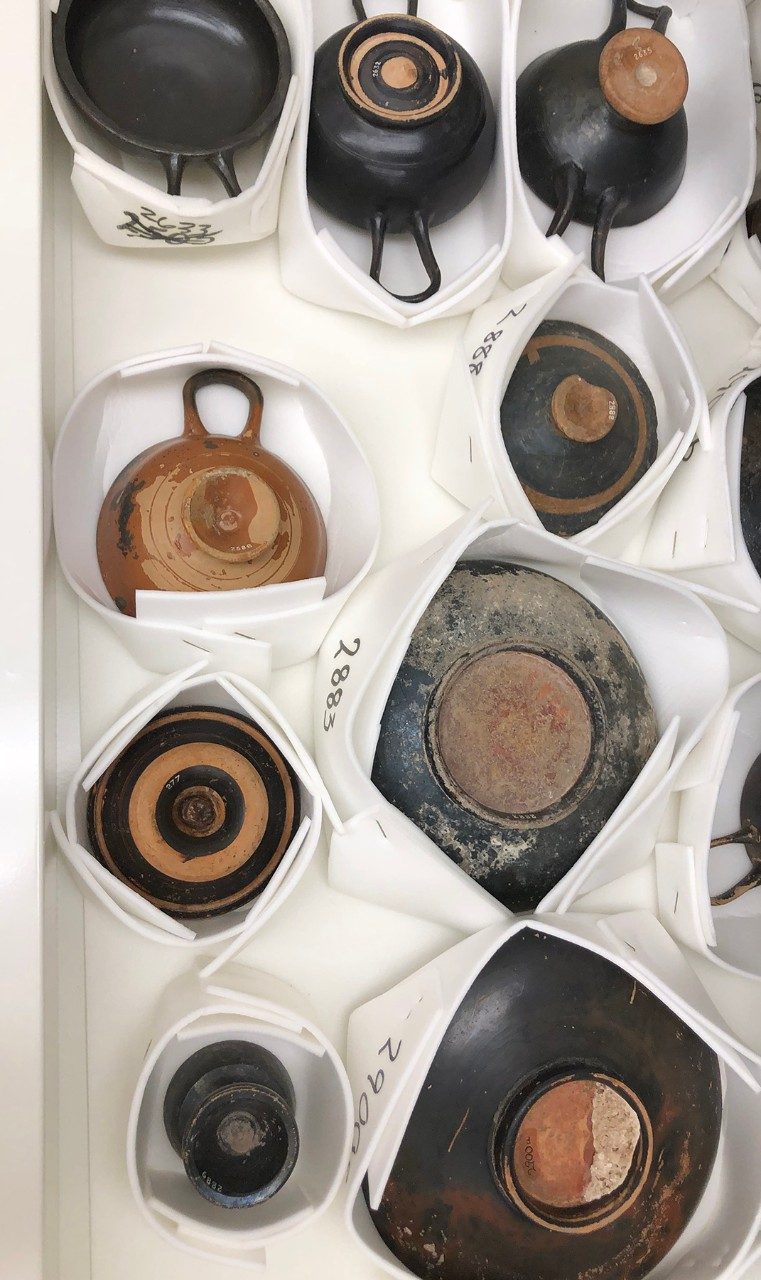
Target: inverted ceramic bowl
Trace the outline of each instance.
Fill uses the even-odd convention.
[[[574,913],[499,925],[472,936],[354,1013],[349,1024],[347,1066],[355,1097],[354,1136],[344,1204],[345,1222],[372,1263],[394,1278],[427,1274],[426,1259],[435,1259],[437,1273],[450,1278],[470,1274],[461,1257],[494,1279],[556,1274],[577,1280],[580,1256],[596,1256],[595,1270],[644,1275],[650,1249],[659,1247],[658,1233],[649,1231],[660,1215],[636,1223],[638,1185],[666,1193],[667,1212],[660,1220],[672,1247],[653,1274],[671,1279],[715,1280],[739,1274],[755,1246],[761,1217],[761,1168],[755,1155],[761,1133],[758,1071],[722,1021],[676,944],[648,911],[603,918]],[[610,1219],[602,1225],[569,1222],[561,1213],[546,1213],[539,1190],[563,1190],[563,1174],[574,1173],[574,1147],[566,1148],[567,1164],[541,1167],[542,1139],[533,1136],[529,1114],[519,1130],[504,1127],[542,1068],[546,1085],[574,1068],[599,1073],[635,1089],[629,1096],[642,1128],[632,1183],[623,1183],[632,1211],[613,1194],[600,1206]],[[529,1202],[500,1192],[500,1165],[489,1161],[512,1132],[515,1136],[514,1191],[527,1190]],[[703,1142],[719,1112],[720,1132],[715,1161],[705,1152],[700,1168],[690,1163],[684,1129]],[[666,1117],[682,1127],[682,1142],[662,1142],[647,1172],[648,1121],[654,1136]],[[653,1088],[652,1068],[669,1073],[687,1041],[691,1051],[682,1061],[683,1089],[662,1077],[650,1104],[643,1095]],[[684,1095],[702,1089],[698,1072],[712,1076],[696,1131],[694,1112],[681,1110]],[[680,1205],[686,1182],[692,1182],[692,1215],[680,1235]],[[641,1053],[657,1023],[662,1029],[660,1052]],[[594,971],[601,998],[578,1003]],[[519,1237],[524,1244],[501,1256],[500,1224],[508,1238]],[[495,976],[509,954],[512,965],[495,991]],[[545,1000],[541,991],[543,963],[549,974]],[[543,1009],[554,1010],[555,1024],[543,1020]],[[433,1109],[435,1126],[425,1129]]]
[[[717,598],[711,605],[726,629],[754,648],[761,651],[761,580],[748,553],[741,525],[739,497],[741,454],[746,402],[745,389],[761,375],[761,369],[742,370],[725,393],[711,407],[709,444],[697,443],[690,459],[679,469],[659,501],[643,553],[643,561],[658,570],[670,572],[727,598]]]
[[[258,681],[267,666],[282,667],[311,658],[349,593],[368,571],[375,554],[379,530],[379,508],[375,482],[364,455],[352,433],[314,384],[295,371],[217,344],[148,356],[119,365],[96,378],[75,400],[59,433],[53,464],[54,523],[59,558],[70,586],[114,631],[147,670],[172,672],[205,655],[211,667],[232,668]],[[147,447],[182,434],[182,387],[191,373],[213,367],[238,369],[259,383],[265,399],[261,444],[289,464],[307,485],[318,504],[327,530],[328,556],[324,577],[248,590],[224,592],[138,592],[136,618],[121,614],[105,588],[96,553],[96,529],[101,505],[110,486],[123,467]],[[209,389],[200,407],[210,433],[236,434],[245,420],[245,399],[227,387]]]
[[[741,801],[751,767],[761,752],[761,677],[756,677],[733,689],[685,767],[679,790],[679,818],[675,843],[662,845],[656,850],[660,918],[674,936],[728,970],[761,980],[761,884],[733,901],[713,906],[710,898],[723,894],[741,881],[753,869],[744,845],[740,841],[711,848],[711,842],[734,834],[742,826]]]
[[[507,520],[482,523],[477,513],[464,518],[439,537],[372,576],[339,617],[320,653],[316,684],[316,760],[342,821],[331,843],[330,876],[335,888],[408,913],[472,931],[504,917],[504,909],[409,820],[385,800],[371,779],[382,714],[414,628],[432,598],[459,559],[488,559],[515,562],[555,576],[592,601],[623,635],[643,671],[654,706],[659,740],[646,766],[615,812],[573,867],[540,902],[538,910],[566,909],[580,892],[594,889],[644,864],[651,855],[676,772],[727,692],[728,656],[725,636],[708,609],[688,590],[657,575],[600,558],[538,530]]]
[[[325,795],[315,767],[290,725],[266,695],[237,675],[178,675],[135,705],[108,730],[83,759],[69,785],[64,813],[53,819],[58,846],[84,891],[120,922],[151,941],[192,952],[217,948],[216,966],[241,949],[257,933],[297,886],[315,851],[320,832]],[[167,914],[106,868],[94,854],[88,831],[88,795],[91,787],[148,722],[166,709],[199,705],[225,709],[250,718],[275,744],[295,774],[299,788],[301,815],[299,826],[276,869],[258,897],[224,914],[183,922]]]
[[[447,315],[466,314],[489,296],[497,281],[512,229],[512,195],[507,169],[507,138],[512,75],[507,11],[501,0],[471,0],[466,6],[458,0],[420,0],[419,17],[442,28],[471,53],[487,81],[499,119],[497,149],[491,172],[478,197],[461,213],[432,232],[433,248],[442,270],[442,288],[427,302],[412,304],[400,301],[370,279],[370,234],[345,225],[324,212],[307,196],[306,165],[309,110],[301,115],[286,171],[279,222],[282,279],[288,291],[329,308],[366,315],[403,328]],[[415,294],[427,281],[412,236],[388,237],[383,260],[383,282],[397,294]],[[312,7],[312,44],[316,50],[329,36],[357,19],[350,0],[322,0]],[[385,5],[375,3],[366,5],[370,17],[383,13],[406,13],[406,0],[395,0]]]
[[[609,283],[623,283],[643,274],[667,297],[675,297],[715,268],[733,227],[747,205],[755,178],[756,160],[755,117],[749,59],[747,22],[743,0],[674,0],[667,36],[679,47],[688,67],[690,86],[685,105],[689,135],[686,173],[677,194],[662,211],[640,225],[612,230],[607,247],[606,276]],[[610,0],[590,0],[571,6],[539,0],[519,0],[512,12],[515,65],[518,76],[537,56],[568,43],[598,36],[611,16]],[[551,222],[552,212],[523,184],[518,166],[513,117],[512,130],[517,234],[512,244],[509,265],[515,260],[517,269],[525,241],[535,247]],[[591,230],[574,222],[564,236],[565,244],[589,262]],[[652,20],[629,13],[629,25],[650,26]],[[705,172],[711,172],[711,182],[705,183]]]
[[[275,125],[258,142],[235,153],[235,165],[242,192],[232,200],[226,196],[218,176],[203,164],[192,164],[184,173],[181,196],[168,196],[166,174],[158,160],[147,160],[121,150],[89,123],[64,91],[53,61],[51,32],[56,0],[45,0],[43,40],[44,74],[48,95],[60,126],[73,152],[72,185],[95,232],[107,243],[127,248],[188,248],[256,241],[271,234],[276,228],[281,185],[286,158],[298,115],[304,104],[311,56],[303,0],[274,0],[274,7],[286,30],[292,57],[292,75],[283,108]]]
[[[432,471],[435,479],[467,507],[491,499],[491,512],[512,516],[537,529],[543,524],[519,482],[502,438],[500,406],[523,349],[544,320],[565,320],[596,332],[620,348],[638,369],[653,397],[657,420],[658,456],[638,482],[595,522],[571,537],[573,543],[619,557],[644,526],[658,498],[708,417],[706,400],[683,341],[672,320],[645,277],[640,279],[636,290],[606,286],[569,256],[569,260],[535,282],[496,297],[477,311],[455,351],[442,414]]]
[[[312,1225],[333,1199],[344,1175],[351,1141],[352,1103],[347,1077],[338,1053],[315,1022],[311,1010],[297,991],[269,975],[231,965],[218,982],[202,974],[185,976],[169,986],[156,1015],[153,1036],[136,1083],[128,1125],[126,1152],[129,1180],[141,1214],[167,1242],[203,1260],[259,1269],[266,1266],[268,1247]],[[299,1151],[295,1166],[285,1185],[268,1201],[232,1211],[201,1198],[193,1187],[166,1134],[162,1115],[165,1091],[179,1065],[201,1047],[226,1039],[247,1040],[274,1053],[290,1076],[295,1098],[294,1114],[299,1133]]]

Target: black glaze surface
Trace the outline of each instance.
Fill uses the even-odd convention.
[[[739,502],[742,532],[749,555],[757,572],[761,574],[761,379],[746,387],[746,404],[741,453]]]
[[[455,216],[475,198],[485,181],[494,155],[496,132],[494,105],[482,73],[465,49],[429,23],[412,16],[388,15],[337,31],[316,51],[307,160],[307,179],[310,196],[329,213],[352,226],[368,230],[373,238],[372,278],[379,280],[385,235],[412,231],[429,275],[429,288],[404,300],[418,302],[437,292],[441,277],[430,246],[429,229]],[[348,39],[347,56],[361,36],[388,35],[377,60],[399,56],[404,49],[417,60],[418,80],[408,89],[377,94],[377,75],[369,75],[367,87],[389,113],[383,116],[362,108],[344,91],[340,72],[342,49]],[[462,68],[459,86],[440,112],[419,120],[404,118],[422,106],[437,82],[424,50],[413,44],[398,42],[401,33],[440,50],[449,63],[453,50]]]
[[[385,798],[423,830],[452,860],[513,912],[532,911],[555,884],[569,871],[622,801],[655,748],[658,732],[654,710],[642,671],[621,634],[591,603],[560,581],[531,569],[494,560],[461,561],[437,592],[416,627],[384,710],[372,771],[372,781]],[[525,649],[547,657],[568,671],[588,707],[593,728],[591,757],[578,783],[554,810],[517,819],[490,816],[457,800],[441,779],[430,737],[430,708],[448,675],[462,657],[494,649]],[[512,709],[498,706],[494,713],[494,735],[489,747],[495,760],[516,750],[514,741],[499,739],[501,717]]]
[[[295,1097],[291,1079],[282,1064],[270,1051],[247,1041],[221,1041],[198,1050],[179,1066],[166,1091],[163,1110],[165,1130],[174,1150],[182,1160],[189,1179],[202,1197],[226,1209],[246,1208],[270,1199],[281,1189],[293,1172],[299,1153],[299,1134],[295,1119]]]
[[[246,904],[263,892],[300,822],[300,790],[297,778],[274,744],[244,716],[225,711],[221,720],[213,707],[180,708],[186,715],[179,724],[171,713],[157,715],[127,747],[91,789],[88,798],[88,836],[93,853],[108,869],[170,915],[182,919],[217,916]],[[187,747],[192,762],[195,746],[230,751],[260,779],[268,808],[261,838],[247,847],[244,861],[228,874],[218,873],[227,852],[233,848],[250,816],[240,787],[227,768],[216,768],[212,763],[191,764],[171,776],[159,792],[149,829],[136,830],[131,801],[147,770],[168,753]],[[180,792],[200,788],[212,790],[224,805],[224,820],[211,834],[190,836],[176,825],[172,809]],[[181,879],[164,873],[151,857],[159,843],[176,854],[176,866],[204,863],[197,879]]]
[[[541,55],[522,72],[517,83],[517,129],[519,162],[522,175],[530,189],[557,214],[549,230],[562,234],[572,219],[595,228],[592,253],[594,271],[604,279],[604,261],[607,236],[612,226],[623,227],[639,224],[655,215],[669,203],[681,185],[686,163],[688,139],[687,118],[683,107],[662,123],[643,125],[627,120],[610,106],[600,87],[599,66],[602,50],[611,37],[627,27],[626,0],[613,0],[612,22],[599,39],[579,41]]]
[[[640,480],[658,456],[657,414],[650,389],[633,362],[620,348],[600,334],[571,322],[548,320],[539,325],[519,359],[503,398],[500,412],[503,441],[517,476],[544,525],[551,532],[567,538],[596,523]],[[553,422],[550,403],[559,382],[574,374],[614,394],[619,408],[614,427],[603,439],[588,443],[567,439]]]
[[[62,0],[52,28],[55,65],[64,87],[84,116],[118,147],[144,155],[155,155],[165,164],[170,193],[179,195],[184,165],[192,157],[208,160],[232,196],[240,193],[233,165],[233,152],[257,141],[280,116],[291,75],[291,56],[285,29],[268,0],[78,0]]]
[[[381,1237],[397,1258],[417,1276],[442,1280],[619,1280],[637,1280],[651,1270],[675,1243],[701,1199],[714,1162],[721,1127],[721,1079],[717,1056],[653,995],[612,963],[567,941],[529,929],[508,940],[482,970],[454,1016],[424,1081],[378,1209],[371,1214]],[[638,1096],[652,1126],[652,1164],[636,1200],[618,1219],[585,1233],[561,1233],[527,1219],[507,1198],[492,1167],[496,1121],[505,1101],[539,1080],[579,1065],[618,1078]]]

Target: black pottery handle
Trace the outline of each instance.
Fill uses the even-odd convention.
[[[217,152],[203,158],[219,177],[229,197],[234,198],[242,193],[235,170],[232,152]],[[182,180],[188,157],[182,153],[172,153],[162,157],[167,177],[167,194],[174,196],[180,196]]]
[[[421,261],[429,279],[428,287],[416,295],[390,295],[405,303],[418,304],[428,300],[438,292],[441,286],[441,271],[434,254],[430,239],[428,217],[420,211],[413,211],[409,218],[409,226],[419,252]],[[373,251],[369,276],[377,283],[381,284],[380,277],[387,226],[387,218],[385,214],[377,213],[370,224]]]

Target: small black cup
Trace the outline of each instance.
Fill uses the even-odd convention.
[[[299,1153],[299,1134],[294,1115],[295,1097],[291,1079],[279,1060],[270,1051],[247,1041],[218,1041],[197,1051],[180,1066],[169,1084],[164,1101],[164,1124],[170,1143],[182,1160],[188,1177],[200,1195],[209,1201],[226,1208],[247,1208],[267,1201],[281,1189],[292,1173]]]

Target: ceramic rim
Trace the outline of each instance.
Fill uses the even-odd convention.
[[[341,86],[347,100],[366,117],[396,126],[411,126],[427,123],[449,108],[459,91],[462,80],[462,64],[454,42],[434,25],[417,18],[407,18],[400,15],[386,15],[366,20],[349,30],[339,50],[338,67]]]

